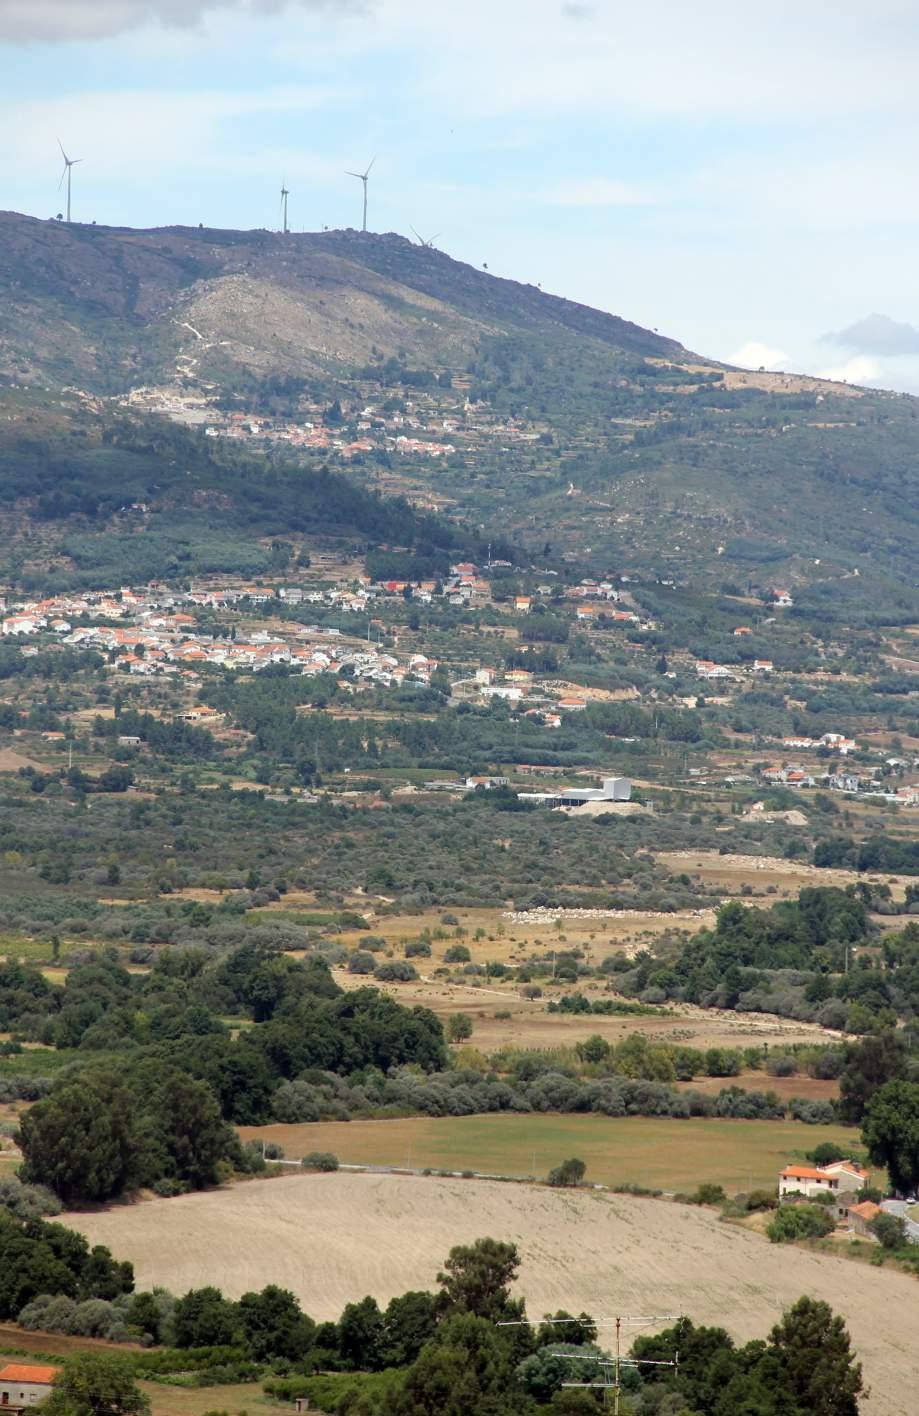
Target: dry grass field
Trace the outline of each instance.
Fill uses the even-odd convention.
[[[758,895],[773,885],[777,895],[796,895],[801,888],[811,886],[842,887],[863,880],[890,883],[894,898],[902,898],[910,877],[878,873],[862,876],[858,872],[842,869],[819,869],[805,861],[794,861],[777,858],[733,854],[721,855],[713,850],[656,852],[656,862],[676,874],[685,873],[692,877],[698,876],[706,885],[730,894],[738,894],[744,884],[750,884]],[[755,903],[768,905],[768,900]]]
[[[839,1041],[840,1035],[815,1025],[763,1014],[701,1008],[687,1004],[672,1004],[664,1016],[567,1014],[546,1012],[547,1000],[573,990],[544,983],[544,999],[524,1000],[513,983],[484,982],[479,986],[434,978],[427,974],[428,960],[416,960],[421,977],[413,983],[373,984],[407,1006],[423,1005],[442,1018],[461,1010],[473,1018],[472,1045],[487,1054],[505,1046],[541,1048],[568,1046],[597,1033],[612,1043],[637,1032],[654,1040],[680,1043],[699,1048],[718,1046],[743,1047],[762,1045],[781,1048],[797,1044],[826,1044]],[[337,983],[346,990],[367,986],[367,978],[339,969],[333,971]],[[578,989],[591,997],[606,997],[602,989],[588,983]]]
[[[433,1287],[437,1270],[452,1246],[488,1235],[518,1244],[522,1258],[519,1288],[534,1316],[563,1307],[570,1311],[687,1313],[697,1322],[724,1325],[739,1341],[764,1336],[781,1311],[803,1294],[824,1299],[846,1318],[872,1393],[862,1408],[867,1416],[915,1416],[919,1360],[916,1353],[917,1284],[909,1275],[853,1264],[844,1257],[772,1245],[747,1229],[723,1224],[714,1212],[663,1202],[589,1192],[562,1192],[490,1182],[340,1174],[291,1177],[68,1218],[94,1242],[104,1243],[135,1263],[139,1288],[161,1283],[177,1291],[214,1282],[232,1297],[273,1281],[296,1292],[306,1310],[319,1319],[337,1318],[345,1303],[370,1292],[382,1303],[407,1290]],[[186,1416],[172,1408],[161,1416]]]
[[[587,1162],[587,1180],[608,1185],[635,1184],[671,1192],[689,1192],[702,1182],[720,1183],[729,1193],[776,1187],[779,1169],[821,1142],[834,1140],[844,1148],[859,1148],[858,1132],[838,1126],[808,1126],[792,1121],[753,1121],[699,1118],[688,1119],[543,1114],[539,1115],[492,1114],[458,1117],[363,1120],[239,1128],[243,1138],[280,1142],[288,1159],[298,1159],[313,1151],[330,1151],[345,1163],[456,1170],[523,1177],[541,1177],[563,1160],[575,1155]]]
[[[715,921],[713,910],[686,911],[663,914],[653,911],[612,911],[599,917],[584,918],[548,912],[545,917],[516,921],[500,908],[454,908],[449,911],[464,931],[462,941],[470,950],[474,962],[514,963],[533,953],[542,954],[557,948],[578,947],[590,952],[597,963],[610,954],[645,943],[661,933],[684,930],[691,934]],[[440,931],[446,938],[432,940],[431,966],[442,962],[444,952],[455,942],[454,928],[442,924],[443,909],[430,909],[413,915],[375,915],[376,900],[358,896],[349,901],[349,907],[367,916],[372,933],[385,939],[400,954],[400,941],[417,937],[423,930]],[[339,941],[350,947],[360,947],[363,930],[343,931]],[[282,912],[296,907],[290,894],[267,911]],[[476,931],[482,931],[483,938],[476,939]]]
[[[264,1394],[259,1383],[237,1384],[221,1384],[198,1388],[183,1388],[145,1381],[137,1383],[151,1402],[151,1416],[203,1416],[209,1412],[225,1412],[230,1416],[245,1411],[253,1416],[264,1416],[268,1413],[283,1413],[288,1416],[293,1409],[290,1403],[280,1403]]]

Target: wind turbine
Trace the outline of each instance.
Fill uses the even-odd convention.
[[[289,233],[288,222],[288,209],[287,200],[290,194],[289,190],[286,187],[286,179],[282,180],[281,196],[282,230],[285,235]]]
[[[412,225],[410,228],[422,247],[428,249],[436,249],[433,244],[441,233],[436,233],[433,237],[426,239],[421,236]]]
[[[347,171],[345,175],[350,175],[362,181],[363,185],[363,213],[362,232],[367,233],[368,180],[369,176],[376,159],[375,155],[364,173]]]
[[[73,166],[82,161],[82,159],[69,159],[59,139],[59,147],[64,160],[65,165],[61,177],[58,190],[60,190],[66,176],[67,188],[66,218],[68,225],[71,220],[71,174]]]

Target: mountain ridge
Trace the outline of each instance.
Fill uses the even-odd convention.
[[[788,584],[822,614],[861,600],[907,613],[916,600],[915,542],[919,536],[919,402],[909,397],[793,375],[746,372],[709,360],[642,326],[478,269],[399,236],[342,231],[295,235],[169,227],[144,230],[63,225],[7,213],[0,215],[0,390],[6,421],[0,445],[24,436],[33,450],[53,433],[59,464],[71,438],[100,441],[107,418],[143,420],[150,412],[196,425],[201,433],[247,441],[266,467],[303,477],[335,465],[366,490],[394,493],[489,537],[496,529],[536,552],[540,547],[594,572],[627,567],[665,579],[738,586]],[[205,492],[219,481],[216,462],[193,440],[195,466]],[[281,503],[273,535],[285,533]]]

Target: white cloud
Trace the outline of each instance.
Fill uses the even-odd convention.
[[[694,120],[729,115],[758,124],[773,117],[786,122],[798,116],[872,114],[893,108],[912,111],[917,44],[906,0],[875,0],[869,25],[862,14],[840,12],[839,0],[810,0],[806,6],[782,0],[766,7],[738,6],[735,0],[710,0],[703,14],[683,0],[647,0],[644,5],[596,4],[588,22],[578,23],[554,0],[467,0],[461,5],[418,0],[377,0],[377,38],[428,50],[421,80],[433,98],[465,113],[493,115],[529,112],[545,116],[568,112],[646,115],[687,115]]]
[[[546,199],[550,205],[580,207],[619,207],[649,205],[653,199],[649,193],[631,184],[602,177],[598,177],[563,184],[548,193]]]
[[[764,368],[768,370],[785,367],[789,356],[785,351],[770,346],[762,342],[753,340],[746,342],[729,356],[728,363],[751,369]]]
[[[817,377],[839,382],[844,382],[863,385],[876,383],[884,377],[881,365],[875,360],[866,356],[856,356],[840,366],[822,370]]]
[[[194,28],[208,12],[218,9],[237,9],[254,13],[276,13],[293,3],[315,10],[352,11],[363,7],[361,0],[0,0],[0,39],[14,42],[87,40],[108,37],[150,24]]]

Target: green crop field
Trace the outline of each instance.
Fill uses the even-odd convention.
[[[607,1184],[634,1184],[675,1192],[692,1190],[701,1182],[721,1183],[729,1193],[776,1185],[779,1169],[823,1141],[835,1141],[848,1152],[861,1150],[857,1131],[840,1126],[806,1126],[799,1122],[583,1116],[563,1115],[487,1115],[458,1118],[434,1118],[318,1123],[240,1129],[244,1140],[254,1136],[280,1142],[287,1158],[295,1159],[314,1151],[333,1151],[341,1162],[461,1170],[516,1176],[542,1176],[566,1158],[577,1156],[587,1163],[587,1180]]]

